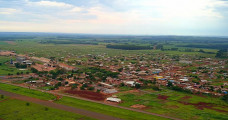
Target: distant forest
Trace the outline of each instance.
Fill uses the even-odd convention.
[[[127,45],[129,44],[123,45],[113,45],[109,44],[105,46],[108,48],[116,49],[129,50],[141,50],[152,49],[154,48],[150,46],[146,46],[132,45]]]

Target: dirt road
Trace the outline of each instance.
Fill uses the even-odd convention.
[[[0,89],[0,94],[11,97],[17,99],[30,102],[42,105],[49,107],[63,110],[83,115],[93,118],[101,120],[121,120],[121,119],[106,115],[90,111],[85,110],[72,107],[59,104],[48,101],[46,101],[34,98],[21,95],[9,92],[8,92],[1,90]]]
[[[151,115],[165,118],[175,120],[183,120],[178,118],[177,118],[164,115],[154,113],[141,110],[132,108],[125,107],[117,105],[110,104],[98,101],[88,99],[79,97],[66,94],[59,93],[55,92],[42,90],[34,88],[31,88],[31,89],[40,91],[52,94],[56,94],[57,95],[69,97],[82,100],[88,101],[101,104],[108,105],[110,106],[119,108],[133,111],[142,113]],[[13,83],[8,83],[0,81],[0,83],[2,83],[16,86],[21,87],[27,88],[28,87],[12,84]]]

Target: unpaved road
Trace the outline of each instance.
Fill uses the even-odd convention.
[[[55,92],[42,90],[34,88],[29,88],[31,89],[44,92],[52,94],[56,94],[57,95],[69,97],[82,100],[88,101],[101,104],[108,105],[110,106],[119,108],[133,111],[142,113],[146,114],[160,117],[174,120],[183,120],[178,118],[168,116],[155,113],[145,111],[137,109],[125,107],[117,105],[110,104],[98,101],[88,99],[79,97],[66,94],[59,93]],[[14,84],[1,81],[0,82],[1,83],[17,86],[20,87],[26,88],[28,87],[17,85]]]
[[[34,103],[42,105],[49,107],[63,110],[83,115],[93,118],[101,120],[121,120],[121,119],[106,115],[90,111],[85,110],[72,107],[68,106],[55,103],[48,101],[46,101],[34,98],[21,95],[9,92],[8,92],[1,90],[0,89],[0,94],[11,97],[17,99],[25,101]]]

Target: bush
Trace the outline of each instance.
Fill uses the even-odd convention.
[[[142,86],[140,84],[136,83],[135,86],[136,89],[138,89]]]
[[[45,109],[45,111],[48,111],[49,110],[46,106]]]
[[[89,87],[88,90],[94,90],[94,87]]]
[[[4,99],[4,95],[1,95],[1,99]]]
[[[27,101],[26,106],[30,106],[30,102],[29,104]]]
[[[86,90],[85,89],[83,86],[79,88],[82,90]]]
[[[228,93],[226,96],[225,94],[222,98],[222,100],[223,100],[228,103]]]

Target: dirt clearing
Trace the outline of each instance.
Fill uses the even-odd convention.
[[[104,101],[106,97],[106,96],[100,93],[89,91],[84,91],[72,90],[68,90],[63,92],[68,93],[80,96],[81,97],[93,100],[100,101]]]

